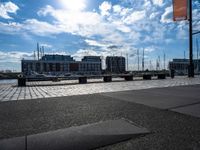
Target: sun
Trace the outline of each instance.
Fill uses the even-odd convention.
[[[71,11],[81,11],[85,9],[86,7],[86,0],[59,0],[62,8],[67,9]]]

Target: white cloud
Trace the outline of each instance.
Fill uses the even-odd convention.
[[[124,25],[122,21],[114,21],[112,22],[116,29],[122,32],[127,33],[131,32],[131,30],[128,26]]]
[[[0,17],[4,18],[5,19],[12,19],[12,18],[9,14],[9,13],[13,13],[16,14],[16,13],[19,8],[17,5],[11,2],[7,2],[3,3],[0,2]]]
[[[183,40],[184,39],[188,39],[188,32],[185,32],[187,31],[183,29],[179,29],[176,35],[176,38],[179,39]]]
[[[171,5],[170,7],[168,7],[166,8],[164,13],[161,17],[161,20],[159,20],[163,23],[169,23],[173,22],[173,19],[172,16],[173,18],[172,13],[173,10]]]
[[[21,32],[22,26],[20,23],[13,22],[7,23],[0,22],[0,33],[9,34],[15,34],[19,32],[20,30]]]
[[[157,19],[155,18],[159,18],[160,12],[153,12],[150,16],[149,18],[152,20]]]
[[[54,10],[54,8],[52,6],[48,5],[45,7],[40,9],[37,13],[39,16],[45,16],[52,13]]]
[[[193,29],[196,33],[196,31],[200,31],[200,19],[199,21],[200,15],[200,9],[194,9],[193,12]],[[199,5],[200,8],[200,2],[195,5]]]
[[[33,33],[34,34],[41,36],[56,34],[62,33],[63,31],[55,25],[50,24],[46,22],[39,21],[35,19],[30,19],[26,20],[23,24],[23,29]]]
[[[129,39],[133,40],[132,41],[132,43],[136,44],[141,41],[140,40],[140,39],[142,36],[140,32],[138,32],[132,31],[129,35]]]
[[[88,49],[90,50],[85,50],[81,49],[77,51],[73,54],[72,53],[72,58],[73,56],[76,60],[80,61],[83,57],[84,56],[99,56],[99,55],[96,51],[92,50]]]
[[[50,24],[50,23],[39,21],[35,19],[28,19],[21,23],[14,22],[4,23],[0,22],[0,33],[9,34],[14,34],[27,35],[27,33],[31,33],[40,36],[54,35],[57,34],[65,32],[59,27],[60,26]]]
[[[108,44],[101,43],[97,41],[93,40],[86,39],[85,41],[88,45],[93,46],[102,47],[106,47],[107,45]]]
[[[152,52],[158,49],[156,48],[158,47],[152,46],[148,46],[150,47],[147,47],[143,50],[146,52]]]
[[[53,46],[49,44],[44,43],[40,43],[39,45],[44,47],[47,48],[52,48]]]
[[[120,5],[114,5],[113,8],[113,12],[118,13],[120,13],[122,9]]]
[[[73,55],[77,58],[80,58],[84,55],[97,55],[101,56],[118,55],[129,53],[130,55],[134,53],[136,48],[140,48],[144,46],[145,50],[150,53],[160,48],[154,46],[160,44],[162,47],[172,42],[178,39],[186,39],[188,31],[187,28],[188,26],[182,22],[174,23],[172,19],[172,9],[171,2],[162,0],[121,0],[117,5],[113,5],[108,1],[103,1],[95,11],[87,11],[87,0],[75,0],[73,1],[80,4],[77,9],[72,7],[70,8],[67,2],[69,0],[63,0],[64,6],[59,8],[48,5],[40,9],[37,14],[38,14],[39,18],[30,18],[24,21],[18,22],[0,22],[0,33],[9,34],[28,35],[32,38],[32,34],[39,36],[52,36],[63,33],[67,33],[79,36],[83,40],[86,42],[87,50],[80,49]],[[200,23],[198,20],[200,14],[199,9],[194,9],[194,29],[199,31]],[[46,16],[51,16],[52,19],[47,21],[41,21],[49,19]],[[173,38],[170,33],[175,33]],[[11,12],[7,12],[8,18],[9,14]],[[112,47],[116,46],[114,49],[108,47]],[[165,6],[171,6],[166,8]],[[45,45],[51,48],[51,46]]]
[[[172,39],[165,39],[165,43],[168,44],[172,43],[174,40]]]
[[[87,0],[58,0],[58,3],[61,3],[61,7],[63,7],[63,8],[68,10],[71,11],[81,11],[85,9],[87,4],[87,2],[86,4]]]
[[[144,10],[142,11],[135,11],[129,16],[124,19],[124,23],[128,24],[132,24],[136,22],[145,18],[145,11]]]
[[[24,58],[24,59],[28,59],[32,58],[33,60],[33,53],[24,52],[20,51],[12,51],[8,52],[0,51],[0,61],[1,63],[5,62],[9,62],[18,63]]]
[[[59,23],[60,23],[64,24],[65,21],[65,26],[66,25],[70,26],[85,25],[95,25],[99,23],[100,19],[100,17],[98,13],[94,12],[85,12],[87,11],[79,12],[73,12],[63,9],[55,9],[51,6],[47,5],[47,6],[43,8],[38,11],[38,15],[42,16],[46,16],[49,15],[53,17]]]
[[[104,26],[103,22],[102,24],[101,16],[96,12],[89,12],[85,11],[79,12],[72,12],[67,10],[59,9],[58,10],[53,8],[52,6],[47,6],[38,11],[38,14],[41,16],[51,15],[50,16],[54,17],[55,21],[54,22],[58,28],[64,32],[66,32],[78,35],[87,36],[98,34],[102,33],[102,34],[108,31]]]
[[[101,11],[101,13],[103,16],[111,14],[109,12],[112,7],[112,6],[110,2],[104,1],[99,7],[99,8]]]
[[[28,60],[33,59],[31,60],[35,59],[33,57],[33,55],[34,57],[33,52],[29,52],[17,51],[11,51],[9,52],[0,50],[0,70],[5,70],[7,69],[12,70],[21,71],[21,60],[24,59],[30,59]]]
[[[74,11],[67,9],[57,9],[49,5],[46,6],[38,11],[38,15],[42,19],[50,15],[53,19],[49,22],[41,21],[38,19],[27,19],[26,21],[19,23],[0,23],[0,32],[10,32],[14,34],[22,32],[34,34],[40,36],[47,36],[54,35],[62,33],[69,33],[75,35],[81,36],[89,46],[96,46],[103,52],[107,54],[111,52],[120,54],[123,51],[130,51],[133,47],[141,47],[142,44],[153,44],[162,43],[164,44],[172,41],[164,39],[171,38],[165,35],[170,33],[168,32],[174,31],[178,31],[179,25],[172,23],[172,7],[170,3],[165,10],[156,6],[164,6],[164,1],[154,1],[144,0],[140,1],[135,1],[132,7],[128,7],[128,5],[123,5],[123,7],[120,3],[112,6],[111,2],[105,1],[99,5],[99,10],[93,11],[86,11],[84,6],[78,11]],[[117,49],[113,50],[106,48],[110,45],[115,45],[119,47],[123,45],[122,47]],[[96,39],[96,35],[100,38]],[[156,5],[152,4],[156,3]]]
[[[152,0],[154,5],[163,6],[164,4],[164,0]]]

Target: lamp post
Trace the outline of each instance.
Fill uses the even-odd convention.
[[[194,77],[194,71],[193,54],[193,39],[192,35],[193,37],[192,28],[192,0],[173,0],[173,5],[174,13],[173,11],[174,17],[174,21],[178,21],[187,20],[189,21],[189,58],[188,73],[188,77]]]
[[[193,41],[192,26],[192,0],[189,0],[189,62],[188,73],[188,77],[194,77],[194,71],[193,56]]]

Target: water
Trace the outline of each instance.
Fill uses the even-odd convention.
[[[18,81],[15,79],[6,79],[4,80],[0,80],[0,84],[9,84],[16,83]]]

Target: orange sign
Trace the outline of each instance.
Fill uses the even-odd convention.
[[[176,21],[187,20],[188,18],[187,8],[188,6],[188,0],[173,0],[173,20]]]

